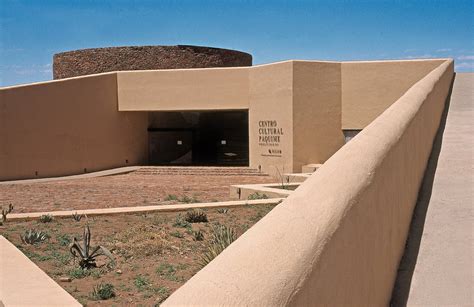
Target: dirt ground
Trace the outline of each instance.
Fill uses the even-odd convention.
[[[234,228],[238,237],[270,211],[274,205],[249,205],[241,207],[231,208],[226,212],[218,209],[205,209],[209,222],[203,223],[182,224],[184,212],[137,214],[91,217],[82,219],[78,222],[71,218],[55,219],[45,224],[38,220],[24,221],[7,221],[0,229],[0,233],[18,247],[34,262],[73,296],[86,306],[126,306],[135,305],[152,306],[157,305],[201,269],[199,262],[211,240],[214,225],[224,225]],[[74,236],[81,239],[85,223],[90,225],[93,246],[102,245],[109,249],[114,256],[115,264],[111,265],[106,258],[98,262],[99,267],[86,271],[80,269],[77,260],[73,261],[68,246]],[[19,236],[29,229],[45,231],[51,237],[47,241],[34,245],[23,244]],[[115,297],[108,300],[94,300],[91,294],[93,287],[101,283],[111,283],[115,290]],[[205,236],[201,242],[195,239],[195,234],[199,229]],[[69,282],[60,281],[61,278],[71,278]]]
[[[236,184],[267,183],[275,182],[275,180],[268,176],[236,175],[221,176],[207,175],[165,174],[148,175],[132,172],[133,173],[112,176],[39,183],[0,185],[0,205],[5,206],[12,202],[14,206],[14,213],[87,209],[154,205],[180,202],[184,198],[186,202],[205,202],[229,200],[229,186]],[[176,196],[177,200],[170,200],[170,196]]]

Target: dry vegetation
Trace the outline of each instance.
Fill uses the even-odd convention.
[[[274,205],[249,205],[227,209],[211,209],[188,212],[139,214],[73,218],[53,219],[47,222],[43,220],[23,221],[8,220],[0,229],[0,233],[12,242],[51,277],[83,304],[88,306],[103,305],[135,305],[152,306],[160,303],[192,276],[208,261],[212,259],[212,253],[219,253],[233,238],[239,236],[271,210]],[[115,261],[111,262],[107,257],[97,257],[96,267],[86,270],[82,269],[69,251],[69,246],[75,236],[80,244],[86,223],[91,229],[91,246],[102,246],[111,251]],[[30,245],[21,239],[30,230],[46,234],[47,238]],[[31,239],[34,239],[34,233],[30,233]]]

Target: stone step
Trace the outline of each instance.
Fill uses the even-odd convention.
[[[148,168],[143,168],[138,170],[134,172],[135,174],[148,175],[194,175],[235,176],[269,176],[268,174],[260,172],[256,169],[249,168],[243,167],[152,167]]]

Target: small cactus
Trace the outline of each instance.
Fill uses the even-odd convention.
[[[14,207],[13,206],[12,204],[9,204],[8,209],[3,209],[2,207],[2,213],[1,211],[2,217],[2,222],[6,222],[7,218],[7,215],[12,212]]]
[[[74,221],[79,222],[82,218],[83,217],[85,216],[81,214],[79,214],[76,212],[72,214],[72,217]]]
[[[48,239],[49,239],[49,235],[43,231],[39,231],[32,229],[26,231],[23,235],[20,235],[21,241],[25,244],[32,245],[38,243],[40,243]]]

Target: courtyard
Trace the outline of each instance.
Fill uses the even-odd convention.
[[[10,203],[14,205],[14,213],[58,211],[142,206],[223,201],[229,200],[229,186],[236,184],[270,183],[276,181],[272,177],[244,167],[219,168],[183,167],[149,167],[125,174],[109,176],[57,181],[0,185],[0,203],[4,205]]]

